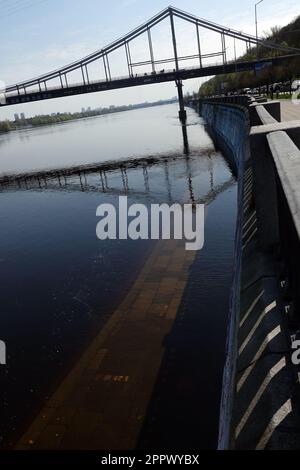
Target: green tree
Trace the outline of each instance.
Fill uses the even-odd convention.
[[[12,126],[10,122],[7,120],[0,122],[0,132],[5,133],[3,132],[8,132],[12,130]]]

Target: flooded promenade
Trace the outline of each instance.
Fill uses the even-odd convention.
[[[1,371],[3,417],[0,427],[1,442],[4,448],[31,449],[67,449],[200,448],[216,448],[228,306],[232,273],[236,209],[236,180],[225,159],[214,147],[199,116],[189,108],[187,131],[188,147],[184,147],[175,104],[16,132],[0,137],[1,218],[3,229],[0,234],[1,292],[3,311],[0,322],[1,336],[8,345],[8,366]],[[96,238],[96,207],[103,202],[116,204],[120,195],[127,195],[129,203],[156,203],[205,204],[205,245],[200,252],[187,252],[182,241],[109,240],[101,241]]]

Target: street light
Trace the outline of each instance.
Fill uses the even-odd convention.
[[[258,59],[258,50],[259,52],[258,45],[258,27],[257,10],[257,6],[263,2],[265,0],[261,0],[255,4],[255,17],[256,35],[256,59]],[[261,88],[259,85],[259,96],[261,93]]]
[[[260,0],[259,2],[255,4],[255,17],[256,33],[256,40],[258,40],[258,26],[257,11],[257,6],[263,2],[265,0]]]

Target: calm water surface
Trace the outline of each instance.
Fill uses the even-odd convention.
[[[99,241],[96,237],[96,207],[105,201],[117,204],[119,195],[128,194],[129,203],[143,202],[147,204],[154,202],[206,203],[205,247],[197,256],[191,271],[191,279],[186,295],[186,318],[193,318],[194,332],[189,340],[196,339],[199,348],[198,369],[204,382],[199,391],[199,403],[206,402],[202,425],[199,423],[197,442],[212,448],[216,445],[218,410],[225,341],[227,312],[231,275],[236,209],[236,183],[229,167],[220,153],[216,152],[199,116],[192,110],[188,110],[188,127],[189,153],[184,152],[181,127],[177,118],[177,105],[167,105],[17,132],[0,136],[0,175],[143,157],[149,159],[149,164],[139,165],[124,172],[116,170],[101,174],[94,170],[81,176],[75,175],[60,179],[54,177],[42,182],[32,181],[20,187],[2,187],[0,197],[0,295],[1,301],[0,338],[6,342],[8,351],[8,366],[0,368],[1,386],[1,402],[0,439],[5,446],[12,442],[14,435],[30,418],[43,397],[47,396],[92,336],[105,322],[131,285],[152,247],[152,241]]]

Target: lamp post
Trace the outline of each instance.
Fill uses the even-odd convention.
[[[255,18],[256,36],[256,58],[258,59],[258,26],[257,10],[257,6],[263,2],[265,0],[261,0],[255,4]],[[261,88],[259,84],[259,96],[261,93]]]
[[[256,34],[256,40],[258,40],[258,25],[257,10],[257,6],[263,2],[265,0],[261,0],[255,4],[255,18]]]

